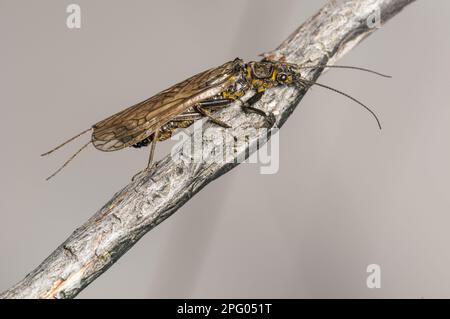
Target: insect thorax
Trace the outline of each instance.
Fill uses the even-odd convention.
[[[262,61],[257,62],[251,62],[247,63],[246,68],[246,77],[252,88],[258,92],[263,92],[267,89],[277,86],[282,85],[289,85],[293,83],[296,76],[297,76],[292,64],[280,62]]]

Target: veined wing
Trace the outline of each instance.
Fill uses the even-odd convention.
[[[202,100],[210,98],[225,90],[228,86],[234,83],[238,78],[244,62],[240,59],[236,59],[220,66],[203,72],[193,76],[184,81],[169,88],[146,100],[130,107],[109,117],[93,125],[92,143],[98,149],[102,151],[115,151],[133,145],[151,135],[177,115],[182,113]]]

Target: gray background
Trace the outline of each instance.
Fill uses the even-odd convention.
[[[349,100],[319,88],[312,89],[280,132],[280,171],[274,175],[260,175],[256,164],[241,165],[203,190],[173,216],[147,235],[112,268],[81,293],[79,297],[298,297],[450,297],[449,249],[450,237],[450,156],[449,55],[450,1],[434,0],[415,3],[353,50],[341,63],[369,67],[392,74],[395,78],[388,80],[352,71],[334,70],[321,77],[321,81],[350,93],[372,106],[381,118],[384,129],[380,133],[369,114]],[[82,30],[68,30],[65,25],[67,1],[11,1],[0,1],[1,166],[0,200],[0,291],[21,279],[124,185],[147,162],[147,151],[131,149],[113,153],[102,153],[90,148],[50,183],[43,179],[74,151],[81,140],[49,158],[40,158],[39,154],[99,120],[202,70],[239,56],[246,59],[255,59],[257,54],[274,48],[310,15],[323,5],[326,1],[77,1],[82,7]],[[366,267],[373,262],[382,266],[382,288],[370,290],[366,286]],[[170,151],[171,141],[158,148],[160,157]]]

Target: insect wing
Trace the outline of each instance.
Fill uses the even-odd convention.
[[[102,151],[115,151],[135,144],[151,135],[177,115],[182,113],[202,100],[213,97],[223,91],[237,80],[243,67],[243,62],[239,59],[235,59],[220,66],[203,72],[193,76],[182,82],[171,87],[144,101],[130,107],[109,117],[93,125],[92,143],[98,149]]]

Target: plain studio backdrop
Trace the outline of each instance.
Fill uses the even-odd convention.
[[[234,297],[362,297],[450,297],[450,230],[450,91],[448,87],[450,78],[450,1],[417,1],[372,35],[339,63],[372,68],[393,75],[391,80],[351,70],[331,70],[320,81],[349,93],[370,105],[380,117],[384,130],[379,131],[372,117],[359,106],[343,97],[317,87],[310,90],[280,133],[280,168],[277,174],[261,175],[257,164],[243,164],[209,185],[170,218],[149,233],[112,267],[78,296],[83,298]],[[39,154],[104,118],[198,72],[237,57],[257,59],[257,54],[273,49],[323,5],[326,1],[206,1],[80,1],[82,24],[79,30],[68,30],[66,23],[68,1],[2,1],[0,5],[1,164],[0,205],[0,290],[7,289],[25,276],[146,165],[148,149],[131,149],[103,154],[92,147],[82,153],[66,170],[49,182],[43,180],[86,140],[87,136],[50,157],[40,158]],[[381,266],[381,289],[369,289],[366,284],[367,266],[372,264]],[[173,142],[159,143],[158,158],[168,153]]]

